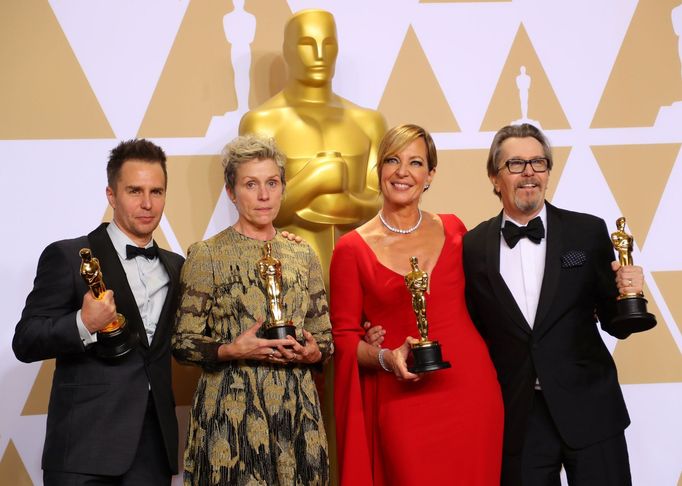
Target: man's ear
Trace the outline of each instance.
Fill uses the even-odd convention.
[[[499,184],[497,179],[497,175],[493,175],[488,177],[493,186],[494,190],[495,193],[499,195],[500,193]]]
[[[115,196],[114,191],[111,187],[107,186],[105,191],[108,202],[112,209],[116,209],[115,206]]]

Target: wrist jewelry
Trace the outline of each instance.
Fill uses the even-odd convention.
[[[389,350],[387,349],[389,348],[381,348],[378,354],[378,360],[380,365],[382,369],[388,372],[392,372],[391,371],[386,364],[385,360],[384,359],[384,353]]]

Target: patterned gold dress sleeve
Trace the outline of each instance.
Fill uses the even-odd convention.
[[[180,361],[203,367],[191,410],[184,460],[184,481],[186,485],[329,485],[328,453],[319,400],[309,365],[281,365],[245,360],[217,362],[217,350],[220,344],[233,341],[238,335],[266,316],[266,297],[256,264],[262,253],[263,242],[246,237],[229,228],[212,238],[192,245],[181,276],[182,287],[175,332],[172,342],[174,356]],[[292,319],[300,339],[304,328],[313,335],[325,358],[333,352],[328,306],[319,261],[309,245],[290,242],[278,235],[272,241],[272,255],[282,262],[282,288],[285,318]]]

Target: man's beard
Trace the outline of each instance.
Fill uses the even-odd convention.
[[[514,201],[516,208],[524,214],[532,213],[536,211],[540,208],[543,201],[543,195],[538,195],[537,197],[529,198],[522,198],[515,196]]]

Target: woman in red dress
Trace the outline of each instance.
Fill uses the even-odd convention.
[[[414,125],[403,125],[389,130],[379,146],[378,172],[384,206],[375,218],[341,238],[333,254],[330,273],[331,289],[331,315],[335,345],[335,408],[340,482],[341,486],[382,485],[442,485],[487,486],[499,485],[503,422],[503,405],[495,371],[484,342],[471,322],[465,303],[461,240],[466,228],[455,215],[433,215],[419,210],[420,197],[434,179],[437,155],[431,136],[423,129]],[[420,269],[429,274],[429,289],[425,294],[429,339],[440,341],[444,361],[450,361],[451,368],[420,374],[410,373],[406,367],[411,345],[419,335],[411,295],[406,286],[404,276],[411,271],[410,259],[417,256]],[[385,337],[378,347],[365,342],[362,324],[367,319]]]

